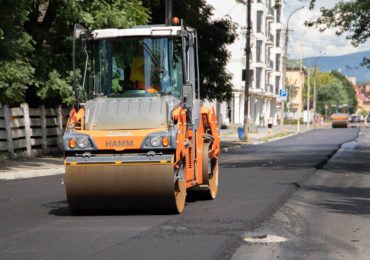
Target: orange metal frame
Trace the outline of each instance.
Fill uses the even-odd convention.
[[[178,167],[180,160],[185,159],[185,176],[187,188],[202,184],[203,183],[202,172],[202,162],[203,156],[208,156],[211,159],[216,159],[220,151],[220,142],[216,116],[214,109],[210,109],[206,107],[201,108],[200,124],[195,137],[193,129],[187,129],[186,109],[179,107],[173,111],[173,122],[178,125],[177,142],[177,146],[174,165]],[[120,151],[134,149],[139,149],[146,136],[152,133],[167,130],[167,128],[156,129],[134,130],[95,131],[84,130],[84,109],[82,108],[77,112],[73,109],[70,114],[67,126],[73,124],[75,131],[89,135],[99,150],[112,150]],[[203,155],[203,145],[205,145],[203,138],[205,134],[210,134],[214,139],[208,155]],[[116,147],[111,144],[116,144],[120,141],[122,145]]]

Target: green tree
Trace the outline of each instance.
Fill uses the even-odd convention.
[[[35,99],[34,93],[46,103],[54,104],[60,102],[70,104],[74,101],[71,97],[72,91],[70,74],[72,66],[72,39],[73,25],[77,22],[90,29],[109,28],[109,27],[126,28],[138,24],[145,24],[149,18],[149,11],[137,0],[100,0],[80,1],[36,0],[32,1],[24,0],[0,0],[0,102],[14,104],[24,101],[26,92],[29,101],[31,96]]]
[[[194,28],[197,30],[199,39],[199,61],[201,89],[201,98],[215,99],[220,100],[230,100],[232,92],[232,74],[226,71],[226,65],[230,59],[230,54],[226,47],[229,44],[233,43],[236,38],[236,24],[228,17],[215,21],[210,19],[213,13],[213,7],[207,4],[205,0],[184,0],[182,1],[174,1],[173,11],[173,15],[184,20],[185,24]],[[152,15],[151,24],[163,24],[165,15],[164,12],[165,9],[164,0],[150,0],[144,2],[144,5],[150,9]]]
[[[29,1],[23,0],[18,1],[2,0],[0,3],[0,102],[3,103],[12,105],[22,101],[29,84],[34,84],[34,76],[35,70],[31,63],[31,55],[34,50],[32,37],[24,30],[23,26],[28,18],[28,13],[27,9]]]
[[[356,99],[356,95],[352,85],[342,74],[336,71],[330,72],[319,72],[317,75],[317,111],[321,113],[325,113],[325,105],[328,105],[329,107],[336,106],[340,106],[346,104],[350,113],[353,113],[356,109],[357,103]]]

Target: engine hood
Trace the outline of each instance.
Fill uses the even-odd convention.
[[[85,111],[85,130],[110,130],[133,129],[145,129],[162,128],[168,125],[169,121],[170,113],[174,108],[180,104],[180,100],[171,96],[165,96],[161,97],[146,97],[124,98],[109,98],[103,97],[90,100],[84,105]]]

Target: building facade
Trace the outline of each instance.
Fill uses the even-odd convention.
[[[285,112],[297,112],[299,108],[299,106],[303,107],[302,100],[302,93],[301,93],[304,88],[305,79],[306,73],[307,75],[305,68],[301,65],[299,61],[288,61],[287,67],[286,70],[286,87],[288,91],[289,96],[288,101],[287,111]]]
[[[249,87],[249,114],[248,116],[250,124],[261,126],[267,125],[267,120],[271,117],[276,124],[279,114],[277,109],[279,101],[279,91],[282,87],[283,55],[283,48],[284,44],[283,39],[284,27],[282,22],[283,6],[274,9],[275,0],[256,0],[252,2],[251,15],[252,25],[250,66],[252,77],[252,81]],[[226,14],[231,17],[233,21],[239,24],[238,37],[234,44],[228,47],[232,56],[227,68],[233,75],[233,89],[232,98],[230,102],[219,105],[220,111],[219,121],[224,125],[241,126],[244,120],[244,90],[245,82],[242,76],[246,60],[245,56],[246,6],[242,4],[236,4],[236,1],[208,0],[208,3],[214,6],[216,18],[222,17],[222,10],[231,10]]]

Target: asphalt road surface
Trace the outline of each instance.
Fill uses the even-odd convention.
[[[61,181],[63,176],[59,176],[0,182],[0,259],[215,259],[229,259],[245,243],[242,239],[246,232],[256,230],[275,213],[304,181],[322,167],[335,152],[341,144],[356,139],[359,129],[352,129],[328,129],[318,130],[257,146],[249,146],[240,150],[222,155],[220,169],[220,191],[217,199],[213,201],[200,201],[189,198],[184,213],[180,215],[101,215],[75,216],[70,213]]]
[[[288,259],[370,259],[370,202],[370,177],[369,173],[370,163],[370,129],[363,128],[358,139],[354,142],[344,144],[323,168],[314,173],[272,217],[255,230],[244,235],[249,240],[233,254],[233,260],[242,259]]]

